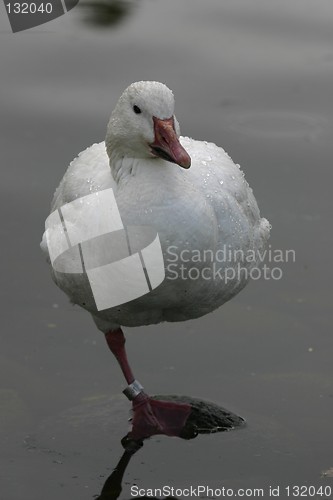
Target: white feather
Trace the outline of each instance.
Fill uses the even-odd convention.
[[[113,189],[124,226],[149,225],[154,227],[159,235],[166,263],[170,257],[168,248],[172,247],[178,256],[185,254],[190,257],[192,251],[211,249],[214,255],[224,249],[241,250],[245,256],[249,252],[261,252],[269,236],[269,222],[261,217],[255,198],[239,167],[235,165],[223,149],[213,144],[180,136],[180,141],[192,159],[191,169],[185,170],[160,158],[152,158],[144,145],[153,140],[152,116],[167,118],[174,114],[174,101],[172,92],[165,85],[155,82],[139,82],[130,86],[121,97],[110,119],[106,141],[87,148],[70,164],[54,196],[51,212],[80,197],[109,188]],[[55,283],[76,303],[90,311],[100,329],[105,332],[118,326],[136,326],[168,321],[180,321],[195,318],[211,312],[238,293],[247,283],[248,277],[236,277],[228,282],[218,279],[172,279],[172,272],[166,268],[166,279],[153,291],[133,301],[102,311],[97,311],[86,275],[52,272]],[[133,111],[133,103],[142,108],[143,113],[136,115]],[[208,262],[197,262],[196,266],[200,272]],[[242,263],[250,270],[254,262]],[[44,235],[42,249],[48,251]],[[218,266],[237,265],[229,262]]]

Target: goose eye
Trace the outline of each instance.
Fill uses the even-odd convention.
[[[136,114],[140,114],[142,112],[140,108],[136,105],[133,106],[133,110]]]

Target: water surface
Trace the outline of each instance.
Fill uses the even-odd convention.
[[[331,426],[333,410],[331,251],[332,186],[333,66],[332,26],[333,6],[330,2],[245,0],[213,1],[180,0],[176,2],[143,1],[117,24],[103,28],[84,24],[79,7],[50,24],[25,32],[12,35],[1,4],[0,44],[2,109],[1,113],[2,295],[0,386],[1,499],[16,500],[90,499],[97,495],[123,452],[119,439],[127,432],[128,405],[121,395],[124,383],[119,369],[87,313],[72,306],[52,282],[38,246],[52,194],[73,156],[92,143],[103,140],[108,117],[122,90],[134,80],[151,79],[163,81],[175,92],[177,117],[183,134],[222,145],[244,170],[264,216],[273,224],[271,248],[295,249],[296,261],[282,264],[283,279],[253,281],[237,298],[205,318],[181,324],[166,324],[126,331],[129,355],[138,378],[151,393],[179,393],[214,401],[246,418],[248,426],[238,431],[199,437],[189,442],[162,437],[151,438],[133,457],[124,474],[122,498],[130,498],[130,489],[134,484],[146,489],[166,485],[177,487],[206,485],[212,488],[264,488],[266,499],[270,486],[280,486],[280,498],[286,497],[285,485],[333,485],[331,475],[321,473],[333,467]]]

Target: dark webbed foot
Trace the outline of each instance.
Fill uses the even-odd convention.
[[[180,436],[185,426],[187,420],[191,412],[191,405],[187,403],[169,401],[165,401],[161,399],[154,399],[141,392],[133,401],[133,408],[132,429],[128,435],[129,438],[135,440],[141,440],[157,434],[163,434],[169,436]]]

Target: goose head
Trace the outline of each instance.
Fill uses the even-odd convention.
[[[146,81],[132,83],[121,95],[108,123],[106,139],[106,145],[111,167],[112,162],[120,158],[160,158],[176,164],[186,169],[190,167],[191,161],[190,157],[179,141],[180,131],[178,122],[174,114],[174,97],[172,91],[162,83]]]

